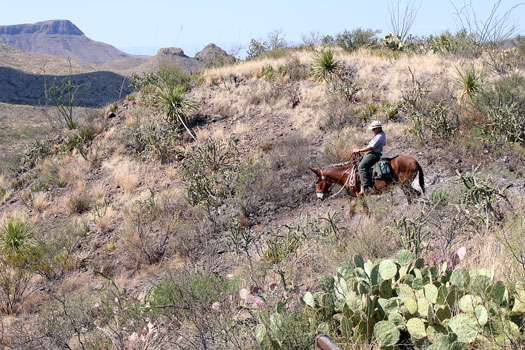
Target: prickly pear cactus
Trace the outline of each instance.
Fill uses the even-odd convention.
[[[462,269],[451,271],[446,266],[426,266],[422,259],[414,260],[411,252],[402,249],[394,259],[385,259],[373,262],[356,255],[353,260],[355,266],[344,265],[330,281],[324,278],[320,286],[323,292],[305,294],[303,304],[314,312],[324,325],[337,325],[330,329],[331,335],[340,337],[342,341],[366,341],[377,344],[383,348],[410,343],[416,348],[427,348],[431,350],[444,350],[467,349],[471,342],[482,344],[490,339],[503,343],[524,341],[523,331],[525,315],[525,284],[517,284],[513,292],[509,291],[502,282],[496,282],[492,272],[483,269],[469,271]]]

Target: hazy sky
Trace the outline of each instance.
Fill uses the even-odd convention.
[[[151,0],[1,0],[0,25],[31,23],[53,19],[68,19],[80,28],[91,39],[105,42],[131,53],[153,55],[158,48],[173,46],[181,47],[188,55],[192,55],[212,41],[227,51],[238,44],[247,47],[251,38],[264,38],[269,31],[282,30],[286,40],[299,44],[303,35],[313,31],[332,35],[345,29],[363,28],[382,29],[382,35],[389,33],[388,8],[389,0],[280,0],[263,0],[259,1],[241,0],[187,0],[181,1]],[[438,34],[447,29],[456,30],[453,13],[454,9],[449,0],[420,0],[421,5],[411,33],[417,35]],[[480,19],[485,19],[494,5],[494,0],[471,0]],[[520,25],[525,17],[525,4],[513,11],[513,21]],[[505,11],[518,4],[520,0],[502,0],[501,8]],[[523,25],[518,32],[525,35]],[[454,0],[457,5],[464,0]]]

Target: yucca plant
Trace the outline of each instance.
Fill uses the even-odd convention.
[[[160,81],[155,86],[154,101],[157,108],[159,108],[165,115],[169,123],[174,126],[182,125],[188,132],[195,141],[196,139],[188,126],[191,112],[195,110],[197,106],[195,102],[186,96],[186,87],[181,85],[175,86]]]
[[[30,233],[28,225],[19,218],[8,217],[5,222],[2,228],[0,239],[0,251],[4,257],[9,257],[18,255],[23,251],[30,246]]]
[[[311,68],[311,74],[314,79],[319,80],[323,80],[327,82],[331,80],[334,75],[342,68],[341,62],[335,59],[333,51],[329,48],[323,49],[321,51],[314,54],[314,62]]]
[[[455,79],[461,88],[460,97],[461,101],[464,101],[466,99],[470,101],[475,94],[481,90],[482,82],[481,74],[472,66],[463,71],[462,72],[459,68],[455,68],[459,76]]]

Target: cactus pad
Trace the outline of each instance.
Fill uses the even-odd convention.
[[[470,281],[470,276],[468,272],[466,270],[462,269],[458,269],[453,271],[450,279],[450,283],[460,289],[463,289],[467,287]]]
[[[454,317],[449,321],[448,325],[451,330],[457,335],[458,341],[463,342],[469,343],[475,340],[478,334],[478,324],[476,320],[469,316],[465,314],[459,314]]]
[[[413,339],[420,339],[424,338],[427,334],[425,328],[425,324],[423,320],[419,318],[412,318],[406,323],[407,329]]]
[[[374,331],[374,335],[379,346],[386,347],[395,345],[399,341],[400,333],[398,329],[394,323],[390,321],[381,321],[375,324]]]
[[[379,273],[381,277],[384,280],[391,279],[395,277],[397,273],[397,266],[392,260],[388,259],[387,260],[383,260],[379,265]]]
[[[401,250],[397,255],[397,261],[400,265],[404,266],[409,264],[412,260],[413,257],[411,252],[407,250]]]

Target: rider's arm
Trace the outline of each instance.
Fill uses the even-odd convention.
[[[355,153],[359,153],[371,151],[374,148],[371,146],[366,146],[366,147],[359,149],[357,149],[357,148],[352,151]]]

